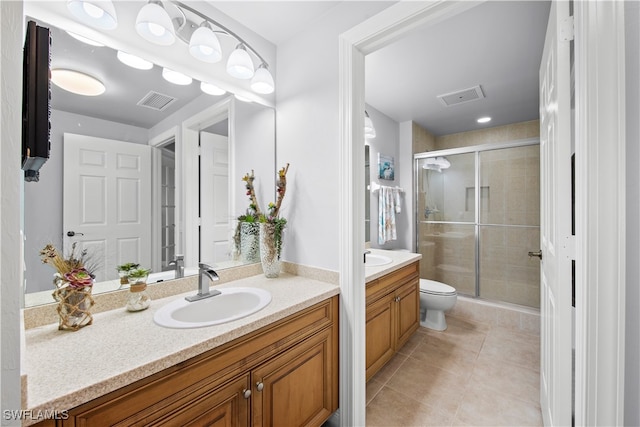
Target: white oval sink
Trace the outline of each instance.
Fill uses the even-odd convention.
[[[367,254],[365,257],[365,266],[380,266],[388,264],[392,262],[392,259],[389,257],[384,255],[374,254]]]
[[[218,290],[222,293],[218,295],[194,302],[189,302],[182,298],[177,299],[161,307],[154,315],[154,320],[158,325],[169,328],[197,328],[225,323],[245,317],[257,312],[267,306],[271,300],[271,294],[267,290],[256,288],[223,288]]]

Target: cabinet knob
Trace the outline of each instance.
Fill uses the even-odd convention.
[[[256,384],[257,390],[261,392],[264,388],[264,386],[263,382],[257,382]]]
[[[250,398],[251,394],[251,390],[247,389],[246,389],[241,393],[243,393],[243,397],[246,399]]]
[[[400,296],[396,296],[394,300],[396,301],[394,302],[400,302],[401,298]]]

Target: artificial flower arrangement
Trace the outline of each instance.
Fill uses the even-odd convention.
[[[87,249],[77,252],[77,243],[73,243],[70,254],[65,257],[51,244],[47,244],[40,252],[42,262],[51,266],[56,270],[53,281],[55,288],[53,296],[58,303],[57,310],[60,317],[59,329],[67,329],[76,330],[92,323],[92,317],[89,310],[94,304],[91,292],[98,264],[94,258],[88,254]]]

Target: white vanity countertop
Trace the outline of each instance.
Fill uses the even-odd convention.
[[[409,252],[386,250],[370,248],[371,254],[377,254],[387,256],[392,259],[391,263],[379,266],[365,266],[365,282],[369,282],[385,275],[421,259],[423,255]]]
[[[305,277],[282,273],[278,279],[268,279],[260,275],[234,281],[215,287],[253,287],[267,289],[273,295],[270,304],[259,312],[239,320],[220,325],[191,329],[169,329],[156,325],[153,320],[154,313],[162,306],[175,299],[196,293],[196,289],[189,293],[152,301],[150,308],[141,312],[130,313],[123,308],[95,314],[93,324],[76,331],[59,331],[56,324],[26,330],[26,370],[28,385],[27,397],[29,410],[67,410],[228,342],[333,296],[339,294],[339,286]]]

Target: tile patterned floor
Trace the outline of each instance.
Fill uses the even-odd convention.
[[[542,426],[542,418],[539,403],[539,336],[516,332],[502,327],[473,322],[447,315],[448,329],[441,333],[421,327],[390,362],[369,381],[366,387],[367,401],[366,414],[367,426],[401,427],[414,426]]]

